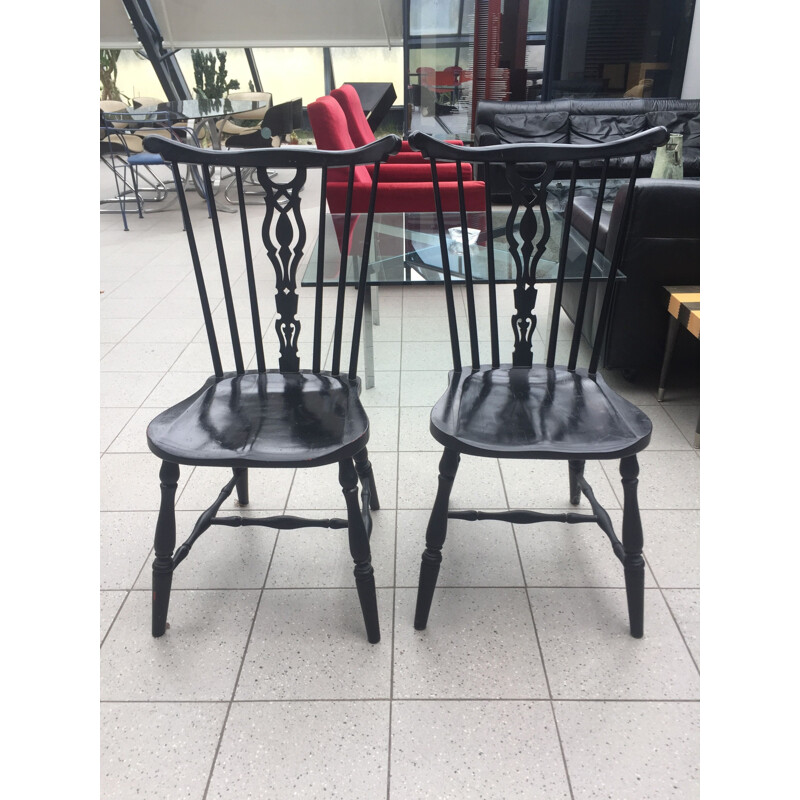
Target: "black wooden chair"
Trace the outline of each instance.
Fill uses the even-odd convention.
[[[582,326],[580,317],[576,322],[565,367],[556,363],[561,293],[566,279],[575,277],[571,220],[579,162],[600,159],[604,164],[591,234],[578,271],[582,301],[577,314],[582,318],[590,279],[597,279],[595,248],[609,162],[622,163],[622,157],[631,156],[630,188],[634,183],[640,155],[667,141],[666,129],[657,128],[605,145],[510,145],[468,148],[449,145],[421,133],[413,133],[408,140],[430,160],[436,186],[437,211],[453,362],[447,389],[431,411],[430,432],[445,449],[439,465],[438,491],[427,528],[414,624],[419,631],[426,627],[442,556],[448,519],[501,520],[522,524],[556,520],[569,523],[596,522],[605,533],[624,568],[631,636],[643,636],[644,584],[643,536],[637,501],[638,466],[636,454],[648,446],[652,424],[644,413],[610,389],[596,370],[613,291],[608,292],[587,368],[577,366]],[[517,273],[513,291],[515,310],[510,320],[514,340],[510,363],[501,360],[495,268],[496,224],[488,226],[486,246],[491,361],[481,361],[475,285],[467,236],[467,217],[462,204],[460,219],[470,353],[466,364],[462,364],[446,231],[436,175],[437,160],[485,164],[487,219],[492,219],[491,163],[501,165],[512,188],[511,207],[504,210],[504,243]],[[538,459],[568,462],[569,503],[577,506],[583,493],[592,508],[592,515],[572,513],[553,514],[522,510],[502,512],[448,511],[449,499],[461,454],[493,458]],[[586,460],[619,459],[624,497],[622,543],[616,537],[610,519],[583,475]],[[536,324],[536,272],[556,223],[562,227],[559,242],[547,255],[558,263],[543,363],[534,361],[533,346]],[[572,176],[565,204],[556,211],[548,206],[548,190],[558,162],[572,162]],[[609,288],[615,280],[628,220],[627,210],[618,229],[607,235],[623,237],[614,249],[614,260],[602,268]]]
[[[390,136],[358,150],[334,153],[299,147],[226,152],[192,147],[161,136],[146,137],[145,148],[172,164],[215,373],[193,394],[157,416],[147,428],[148,446],[161,460],[161,504],[155,534],[152,634],[160,637],[165,631],[173,571],[189,552],[195,541],[212,525],[256,525],[282,529],[309,527],[347,528],[355,569],[355,581],[370,643],[380,639],[374,576],[368,543],[371,530],[370,511],[380,508],[366,446],[369,436],[369,421],[359,398],[361,384],[356,369],[374,203],[368,212],[349,355],[343,349],[347,248],[343,248],[339,283],[335,293],[335,316],[330,370],[322,369],[329,342],[323,339],[323,279],[326,213],[325,174],[329,167],[349,168],[351,186],[356,165],[373,163],[377,182],[379,163],[400,148],[400,139]],[[218,517],[218,510],[236,488],[239,505],[248,505],[248,469],[320,467],[337,463],[348,519],[310,519],[288,516],[262,518]],[[233,474],[209,508],[202,513],[187,540],[177,548],[174,503],[181,464],[219,467]],[[301,212],[301,195],[309,170],[321,170],[321,197],[307,186],[302,201],[319,210],[320,242],[313,317],[308,350],[299,343],[297,271],[306,243],[306,229]],[[207,259],[200,258],[209,250],[207,234],[205,214],[194,226],[178,169],[184,164],[200,169],[206,188],[215,245]],[[221,226],[210,185],[212,168],[231,167],[237,182],[240,224]],[[250,322],[255,340],[254,369],[245,362],[230,275],[238,263],[246,269]],[[206,286],[209,270],[221,280],[234,369],[225,371]],[[277,347],[265,347],[258,297],[262,287],[257,275],[260,269],[274,270]],[[244,201],[242,172],[254,168],[265,194],[265,210],[250,220]],[[267,368],[267,354],[278,351],[277,368]],[[290,178],[280,181],[270,177],[271,170],[279,170]],[[300,354],[309,355],[310,368],[300,368]],[[358,479],[362,484],[360,508]],[[349,232],[350,214],[344,222]]]

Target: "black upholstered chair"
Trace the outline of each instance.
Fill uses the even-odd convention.
[[[195,542],[210,526],[258,525],[281,529],[308,527],[347,528],[355,569],[355,581],[370,643],[380,639],[375,585],[369,547],[370,511],[380,507],[366,447],[369,437],[369,420],[359,399],[360,383],[356,370],[374,201],[367,213],[357,298],[352,319],[345,320],[345,281],[348,247],[342,247],[340,279],[336,293],[330,369],[322,369],[330,339],[323,339],[323,286],[324,247],[320,244],[313,318],[307,331],[298,319],[297,270],[307,243],[300,194],[310,170],[322,170],[321,197],[302,197],[319,219],[319,242],[325,242],[326,207],[324,174],[328,168],[348,168],[351,175],[357,165],[372,163],[377,182],[380,162],[399,149],[401,141],[392,135],[358,150],[334,153],[299,147],[233,151],[194,148],[157,135],[145,138],[145,150],[160,155],[173,169],[188,242],[187,257],[194,267],[214,372],[191,396],[158,415],[147,428],[148,447],[161,461],[161,505],[156,527],[153,569],[153,636],[165,633],[173,571],[187,555]],[[248,469],[314,468],[337,464],[347,510],[347,519],[309,519],[287,516],[261,518],[217,516],[222,503],[236,490],[240,506],[248,503]],[[211,466],[229,474],[224,486],[177,550],[174,504],[181,465]],[[211,169],[225,167],[234,170],[238,196],[240,225],[220,225],[211,185]],[[201,218],[195,227],[178,171],[183,165],[199,168],[207,189],[214,242],[212,249],[205,235],[208,222]],[[224,366],[205,282],[221,280],[233,368]],[[253,168],[264,192],[265,204],[257,211],[245,207],[242,172]],[[247,309],[237,308],[229,276],[242,267],[247,277]],[[239,321],[246,316],[255,340],[254,364],[247,364],[240,340]],[[259,307],[260,288],[270,274],[274,280],[274,308]],[[275,340],[265,346],[262,320],[274,317]],[[346,324],[352,336],[348,354],[342,342]],[[277,183],[270,175],[273,169],[289,175]],[[346,214],[344,242],[349,242],[350,214]],[[277,367],[268,364],[269,353],[278,352]],[[360,507],[358,482],[362,484]]]
[[[604,531],[624,568],[631,636],[643,636],[644,584],[643,536],[637,501],[638,465],[636,454],[648,446],[652,428],[649,417],[610,388],[597,372],[602,337],[609,311],[608,304],[602,309],[597,338],[587,367],[578,367],[583,304],[570,342],[559,342],[560,296],[567,279],[577,279],[584,299],[591,279],[614,283],[618,264],[595,264],[597,224],[593,225],[583,260],[568,265],[572,212],[580,160],[602,158],[604,165],[594,216],[599,221],[609,162],[631,156],[630,187],[634,185],[639,158],[668,139],[665,128],[657,128],[607,144],[582,146],[516,144],[471,148],[452,146],[416,132],[408,140],[429,159],[435,176],[438,160],[475,162],[485,167],[487,218],[492,219],[492,165],[499,165],[512,191],[510,207],[504,210],[505,225],[499,226],[496,216],[487,236],[488,292],[475,292],[465,210],[461,210],[463,268],[470,353],[462,360],[448,250],[448,237],[436,180],[437,212],[453,361],[447,389],[431,411],[430,432],[445,449],[439,465],[438,489],[427,529],[414,624],[418,630],[426,628],[440,566],[448,519],[501,520],[522,524],[556,520],[568,523],[595,522]],[[591,514],[534,512],[522,509],[502,512],[449,511],[449,498],[462,455],[566,462],[564,496],[577,506],[583,494],[591,507]],[[622,541],[617,538],[610,519],[583,475],[586,460],[619,460],[624,498]],[[497,297],[503,286],[495,286],[495,250],[500,248],[500,239],[517,268],[513,294],[515,310],[510,320],[513,343],[510,361],[501,358]],[[546,251],[554,274],[553,298],[549,328],[538,338],[537,273]],[[558,166],[572,163],[572,176],[565,206],[548,207],[548,188]],[[488,295],[488,338],[478,326],[477,295]],[[626,236],[627,212],[614,235]],[[564,345],[569,345],[561,364],[556,356]],[[481,354],[480,347],[488,343],[491,352]],[[561,233],[549,242],[556,227]]]
[[[272,106],[264,113],[260,128],[253,128],[250,132],[236,134],[228,137],[225,144],[229,148],[250,148],[279,147],[285,136],[302,125],[302,98],[295,99]]]

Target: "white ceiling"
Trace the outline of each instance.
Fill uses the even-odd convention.
[[[400,0],[149,0],[167,47],[248,47],[271,46],[295,47],[308,46],[402,46],[402,4]],[[139,44],[121,0],[100,0],[101,47],[135,47]]]

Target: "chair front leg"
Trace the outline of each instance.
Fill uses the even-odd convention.
[[[442,558],[441,551],[446,537],[448,516],[449,499],[461,456],[457,451],[445,448],[440,462],[437,494],[426,531],[426,548],[422,555],[414,624],[415,629],[423,631],[426,627]]]
[[[154,543],[155,557],[152,567],[153,573],[152,620],[152,636],[157,637],[164,635],[167,625],[167,616],[169,604],[173,570],[173,561],[172,557],[176,541],[175,506],[175,498],[179,476],[179,465],[163,460],[159,475],[161,491],[161,499],[159,515],[157,520]]]
[[[643,637],[645,564],[642,554],[643,546],[643,534],[638,503],[637,492],[639,468],[636,455],[621,459],[620,463],[624,500],[623,508],[622,541],[625,554],[623,564],[631,635],[635,638]]]
[[[339,463],[339,478],[347,508],[349,541],[351,554],[355,564],[354,573],[357,590],[369,642],[376,643],[380,641],[380,633],[374,572],[371,562],[371,556],[368,533],[361,512],[358,494],[358,476],[352,460],[348,458]]]
[[[363,487],[368,488],[369,494],[369,508],[374,511],[380,509],[380,507],[371,463],[368,459],[367,449],[365,448],[354,456],[355,468]]]

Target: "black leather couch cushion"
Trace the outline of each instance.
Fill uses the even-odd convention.
[[[474,136],[476,145],[495,145],[513,141],[557,141],[538,137],[549,128],[538,121],[544,119],[561,122],[561,114],[569,114],[569,142],[574,143],[591,143],[611,140],[657,125],[664,125],[669,132],[682,133],[684,137],[683,148],[684,177],[700,177],[699,125],[700,99],[650,98],[607,98],[591,99],[575,98],[546,101],[503,101],[483,100],[478,102],[475,120]],[[583,162],[577,171],[580,179],[598,179],[602,171],[602,161]],[[645,178],[651,176],[655,154],[649,153],[640,158],[638,175]],[[499,198],[507,195],[503,176],[498,174],[493,182],[493,194]],[[615,159],[611,160],[608,178],[625,177],[624,172]],[[564,165],[564,169],[556,172],[559,179],[569,178],[571,165]],[[505,118],[505,130],[501,131],[496,126],[496,121],[501,117]],[[534,135],[530,136],[525,128],[529,124]]]
[[[684,173],[693,176],[699,175],[700,157],[700,127],[699,112],[687,111],[660,110],[651,112],[646,115],[649,126],[664,126],[669,133],[677,133],[683,135],[683,157]]]
[[[498,114],[495,118],[494,127],[500,140],[507,143],[569,143],[569,112],[564,112],[538,114]]]
[[[573,115],[570,120],[570,144],[587,144],[604,143],[629,136],[653,126],[648,124],[647,115],[622,116],[618,115],[590,115]]]

